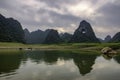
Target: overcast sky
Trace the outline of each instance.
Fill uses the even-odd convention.
[[[116,32],[120,32],[120,0],[0,0],[0,13],[6,17],[12,17],[20,22],[23,28],[27,28],[31,31],[33,31],[39,29],[44,30],[49,28],[50,29],[56,29],[60,32],[66,32],[73,33],[77,28],[82,20],[85,20],[89,22],[92,26],[95,32],[97,37],[103,38],[107,35],[110,34],[112,37]]]

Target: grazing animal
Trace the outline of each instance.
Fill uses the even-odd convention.
[[[23,48],[19,48],[19,50],[23,50]]]
[[[32,48],[27,48],[28,50],[32,50]]]

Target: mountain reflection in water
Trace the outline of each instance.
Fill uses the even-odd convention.
[[[24,52],[20,51],[18,52],[0,53],[0,80],[89,80],[119,80],[120,78],[119,76],[120,72],[120,57],[119,55],[114,57],[115,58],[107,59],[106,59],[100,55],[96,54],[98,53],[93,54],[90,52],[81,52],[63,51],[28,51]]]

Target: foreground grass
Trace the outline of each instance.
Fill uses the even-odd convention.
[[[61,50],[68,49],[73,50],[74,49],[78,50],[76,49],[87,50],[100,50],[105,47],[110,47],[114,49],[120,50],[120,43],[69,43],[55,44],[28,44],[14,43],[0,42],[0,49],[13,49],[26,48],[41,49],[57,49]]]

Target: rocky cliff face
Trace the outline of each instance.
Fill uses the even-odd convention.
[[[114,35],[116,36],[112,36],[114,37],[109,41],[112,42],[120,42],[120,32],[119,32]]]
[[[13,19],[14,18],[6,18],[0,14],[0,41],[3,42],[24,42],[24,32],[21,25],[18,21]]]
[[[46,34],[45,38],[44,43],[50,44],[55,43],[60,43],[61,41],[61,39],[57,31],[58,30],[51,29],[49,29],[45,31],[46,33]]]
[[[107,35],[104,40],[104,42],[108,42],[112,39],[110,35]]]
[[[63,42],[69,42],[72,37],[72,34],[66,33],[62,33],[60,34],[60,38],[61,38]]]
[[[90,24],[84,20],[81,22],[80,23],[80,24],[78,28],[77,30],[76,28],[76,32],[75,30],[74,34],[71,39],[70,42],[74,42],[77,43],[82,42],[80,43],[85,42],[99,42],[99,41],[96,37],[94,32]]]
[[[102,43],[105,41],[101,38],[98,38],[98,40]]]
[[[27,29],[24,30],[25,33],[25,37],[26,43],[33,44],[43,43],[45,33],[43,33],[45,32],[41,30],[37,30],[30,33]]]
[[[31,39],[30,37],[30,33],[28,29],[24,29],[25,38],[24,36],[25,40],[26,41],[24,42],[29,43]]]
[[[24,32],[25,30],[25,35],[26,43],[35,44],[42,44],[42,43],[46,44],[59,43],[61,40],[59,35],[57,31],[52,29],[47,29],[46,31],[42,31],[40,30],[34,31],[30,33],[29,32],[29,31],[25,29]]]

